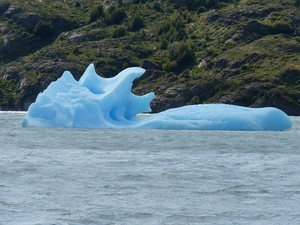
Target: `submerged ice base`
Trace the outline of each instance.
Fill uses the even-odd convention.
[[[151,112],[150,103],[155,96],[153,92],[140,96],[134,95],[131,91],[133,81],[137,78],[144,74],[145,70],[141,68],[137,67],[128,68],[120,72],[117,76],[110,78],[103,78],[97,75],[93,63],[87,69],[79,81],[75,80],[70,72],[66,71],[57,81],[51,83],[46,90],[38,95],[36,101],[31,104],[26,115],[23,119],[21,123],[23,127],[54,127],[77,128],[109,128],[132,129],[151,129],[188,130],[229,130],[260,131],[276,131],[288,129],[292,127],[292,121],[284,112],[276,108],[271,107],[263,108],[252,108],[223,104],[207,104],[191,105],[168,110],[162,112],[140,120],[135,119],[138,113]]]

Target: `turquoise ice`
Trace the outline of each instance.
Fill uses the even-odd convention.
[[[256,131],[278,131],[288,129],[292,127],[292,121],[284,112],[276,108],[271,107],[261,108],[251,108],[225,104],[206,104],[192,105],[171,109],[155,114],[143,119],[137,119],[136,116],[141,113],[151,112],[150,103],[156,95],[152,92],[142,96],[135,95],[131,91],[133,81],[144,74],[145,70],[138,67],[127,68],[114,77],[110,78],[103,78],[96,74],[94,65],[90,64],[79,81],[76,81],[70,72],[66,71],[59,79],[51,83],[46,90],[38,95],[36,101],[31,104],[26,115],[23,119],[21,123],[23,127],[54,127],[77,128],[108,128],[131,129],[157,129],[180,130],[233,130]]]

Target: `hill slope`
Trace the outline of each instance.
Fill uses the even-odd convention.
[[[299,1],[295,0],[281,1],[219,0],[188,0],[154,0],[150,1],[136,0],[102,1],[81,0],[77,1],[69,0],[40,0],[32,1],[2,0],[0,6],[0,110],[26,110],[39,92],[44,90],[51,82],[61,76],[64,70],[70,70],[77,80],[90,63],[94,63],[98,74],[105,77],[113,76],[123,69],[132,66],[141,66],[147,70],[144,76],[134,83],[134,92],[138,94],[154,91],[157,97],[151,104],[154,112],[189,104],[219,102],[254,107],[273,106],[281,109],[290,115],[300,115],[300,38],[298,33],[300,17]]]

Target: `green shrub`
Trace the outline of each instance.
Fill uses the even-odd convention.
[[[119,24],[123,19],[127,17],[127,16],[123,8],[121,7],[117,7],[113,5],[107,9],[107,10],[105,14],[105,23],[109,25],[110,24]]]
[[[175,27],[176,31],[177,30],[181,28],[184,28],[185,26],[186,21],[182,18],[184,17],[178,13],[174,14],[173,13],[170,17],[170,21],[173,27]]]
[[[157,11],[161,11],[161,7],[159,2],[157,1],[155,1],[153,5],[153,8]]]
[[[177,67],[177,63],[174,61],[170,61],[168,60],[167,62],[163,63],[162,68],[164,70],[168,71],[172,71]]]
[[[73,52],[72,50],[73,54],[77,55],[81,53],[78,46],[76,46],[73,50]]]
[[[75,7],[81,7],[81,4],[78,0],[75,4]]]
[[[200,104],[201,102],[199,96],[195,95],[191,98],[191,99],[189,103],[189,104],[193,104],[191,105],[196,104]]]
[[[145,23],[143,18],[141,16],[137,15],[138,16],[135,16],[132,20],[130,24],[130,30],[135,31],[139,30],[141,28],[145,27]]]
[[[168,41],[165,39],[163,39],[160,43],[160,44],[159,48],[163,50],[167,49],[168,45]]]
[[[185,39],[187,35],[184,29],[182,28],[180,28],[176,33],[176,40],[180,41]]]
[[[197,15],[201,14],[202,13],[207,11],[207,10],[204,6],[200,6],[197,11]]]
[[[102,17],[103,17],[104,14],[103,9],[103,5],[100,5],[98,6],[92,10],[89,16],[90,17],[89,19],[89,23],[95,22],[97,20]]]
[[[189,13],[188,15],[187,11],[186,11],[179,13],[175,13],[170,16],[169,21],[161,25],[158,29],[158,35],[160,36],[159,38],[160,40],[165,39],[171,42],[174,41],[180,41],[186,39],[187,35],[185,29],[186,20],[190,20]]]
[[[132,50],[138,57],[145,58],[149,57],[152,53],[153,55],[153,49],[148,46],[144,45],[134,45],[133,47],[132,45]]]
[[[120,26],[118,27],[113,30],[111,37],[112,35],[112,38],[118,38],[124,36],[125,36],[126,32],[126,30],[124,26]]]
[[[184,42],[175,42],[171,44],[168,49],[169,55],[171,61],[176,61],[177,63],[177,65],[188,65],[194,58],[195,57],[193,52],[188,44]]]
[[[161,35],[166,33],[170,30],[171,26],[171,23],[169,22],[167,22],[163,24],[158,28],[158,35]]]
[[[95,37],[96,40],[100,40],[108,37],[109,35],[108,30],[106,29],[97,29],[96,31],[92,32],[91,31],[91,35]]]
[[[163,37],[167,40],[171,42],[176,41],[176,37],[177,39],[176,34],[177,32],[175,28],[173,27],[171,27],[169,31],[164,35],[161,37]]]

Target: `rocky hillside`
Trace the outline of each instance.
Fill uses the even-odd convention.
[[[300,38],[299,34],[300,10],[300,0],[279,1],[273,0],[254,1],[248,0],[122,0],[115,1],[87,0],[35,0],[31,1],[15,0],[1,0],[0,5],[0,110],[26,110],[35,99],[38,93],[42,91],[54,80],[61,76],[65,70],[69,70],[77,80],[90,63],[94,63],[98,74],[104,77],[113,76],[123,69],[132,66],[141,66],[147,70],[144,76],[135,81],[133,91],[139,95],[153,90],[157,95],[151,106],[154,112],[188,104],[209,103],[226,103],[254,107],[274,106],[281,109],[290,115],[300,115]]]

